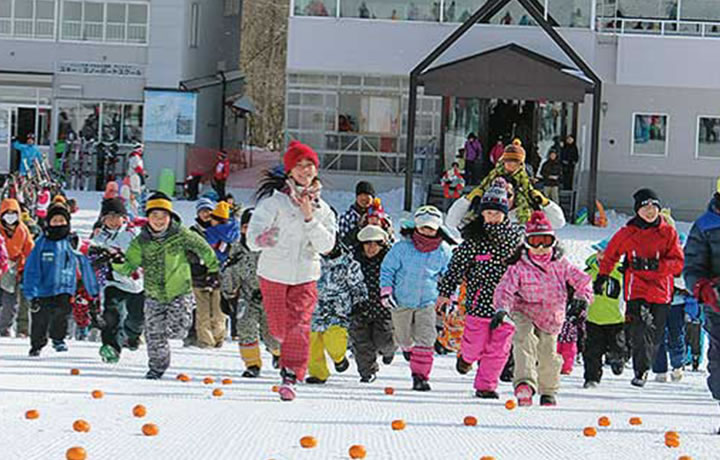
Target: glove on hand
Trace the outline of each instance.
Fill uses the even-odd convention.
[[[491,321],[490,326],[490,330],[494,330],[498,328],[501,324],[507,323],[511,324],[513,323],[508,313],[504,309],[500,309],[496,311],[496,312]]]
[[[382,306],[390,310],[394,310],[398,308],[397,302],[395,300],[393,296],[393,291],[392,287],[386,287],[381,289],[381,295],[380,299]]]

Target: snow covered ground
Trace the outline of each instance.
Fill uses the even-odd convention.
[[[243,369],[236,344],[229,342],[220,351],[182,348],[180,342],[173,342],[172,365],[163,381],[145,381],[146,356],[144,347],[135,352],[125,351],[118,365],[103,364],[97,355],[98,343],[69,341],[69,353],[57,354],[48,346],[40,358],[28,359],[28,339],[0,339],[0,459],[63,459],[70,446],[84,446],[90,459],[345,459],[352,444],[364,444],[368,459],[477,459],[487,455],[499,459],[676,459],[685,454],[696,460],[719,458],[720,437],[712,434],[720,422],[720,409],[711,399],[705,384],[705,372],[687,373],[680,383],[650,383],[642,390],[629,386],[631,370],[617,378],[608,369],[598,390],[582,390],[582,366],[576,366],[572,375],[563,377],[558,407],[507,410],[503,404],[513,396],[510,384],[500,383],[500,401],[479,401],[472,392],[473,375],[459,376],[454,369],[455,357],[436,357],[431,380],[433,391],[424,394],[411,391],[408,365],[399,354],[391,366],[383,366],[376,382],[368,385],[359,384],[354,361],[346,373],[332,376],[325,386],[300,385],[296,402],[282,403],[271,389],[280,380],[266,353],[262,377],[253,381],[239,377]],[[590,252],[589,245],[611,234],[613,228],[569,227],[560,232],[571,261],[581,264]],[[74,228],[87,233],[98,214],[100,194],[74,193],[82,209],[73,218]],[[583,437],[583,427],[596,426],[599,416],[610,417],[611,427],[599,428],[596,438]],[[680,433],[680,449],[664,446],[664,434],[668,429]],[[177,209],[188,223],[194,215],[194,203],[176,202]],[[144,437],[140,430],[144,423],[156,423],[161,431],[157,437]],[[81,418],[91,424],[90,433],[75,433],[71,424]],[[319,441],[315,449],[301,449],[299,439],[309,434]],[[329,196],[338,209],[344,209],[354,197]],[[144,419],[134,418],[131,409],[137,404],[146,405],[148,413]],[[398,196],[383,196],[387,210],[400,209]],[[391,421],[403,418],[408,425],[404,431],[392,431]],[[23,414],[33,408],[41,413],[37,420],[26,420]],[[174,379],[178,373],[187,373],[193,380],[185,384]],[[463,426],[465,416],[477,417],[477,427]],[[235,193],[239,200],[249,204],[250,191]],[[104,399],[92,399],[90,392],[96,389],[104,391]],[[641,426],[630,426],[629,417],[642,417]],[[211,396],[216,387],[225,391],[222,397]],[[385,395],[384,387],[394,387],[395,395]],[[204,377],[212,377],[216,384],[203,385]],[[232,378],[232,385],[219,384],[222,378]],[[71,376],[72,368],[79,369],[81,375]],[[614,228],[623,220],[611,218]]]

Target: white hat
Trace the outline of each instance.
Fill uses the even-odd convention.
[[[388,239],[388,235],[386,231],[381,227],[376,225],[367,225],[359,231],[357,235],[357,239],[362,243],[369,242],[386,242]]]
[[[415,228],[425,227],[429,227],[437,231],[443,224],[443,215],[435,206],[425,205],[417,209],[414,215]]]

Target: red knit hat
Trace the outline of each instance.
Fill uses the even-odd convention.
[[[544,212],[540,211],[534,211],[526,225],[526,235],[555,235],[551,224]]]
[[[306,159],[312,161],[317,169],[319,166],[319,161],[317,153],[310,147],[298,141],[291,141],[284,156],[284,164],[285,172],[291,171],[301,160]]]

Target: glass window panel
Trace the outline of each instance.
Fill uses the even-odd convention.
[[[141,104],[126,104],[123,108],[123,133],[122,142],[125,144],[132,144],[141,143],[143,139],[143,133],[142,129],[143,123],[143,114],[144,106]]]
[[[4,19],[0,18],[0,35],[10,35],[11,33],[12,27],[12,23],[10,19]]]
[[[117,3],[107,3],[107,23],[126,23],[126,5]]]
[[[341,155],[339,162],[339,169],[342,170],[356,171],[358,168],[358,156],[354,155]]]
[[[680,18],[683,20],[714,21],[720,20],[720,9],[717,0],[685,0],[681,3],[680,10]]]
[[[576,27],[589,28],[590,24],[591,8],[591,0],[548,0],[548,11],[559,24],[562,27]]]
[[[131,24],[140,24],[147,25],[147,9],[148,9],[146,5],[130,4],[128,7],[128,22]]]
[[[112,103],[104,103],[102,106],[102,136],[101,138],[103,142],[120,142],[120,132],[122,121],[122,113],[120,104]]]
[[[0,0],[0,18],[10,18],[12,13],[12,0]]]
[[[288,92],[287,100],[287,104],[290,105],[299,105],[300,103],[300,93],[296,92]]]
[[[668,116],[664,114],[636,114],[633,115],[633,132],[632,155],[639,155],[664,156],[667,154]]]
[[[435,0],[417,0],[409,2],[405,0],[341,0],[340,15],[346,17],[369,19],[405,20],[414,21],[431,21],[435,22],[439,21],[440,15],[440,2]]]
[[[76,1],[63,1],[63,20],[80,21],[82,18],[82,2]]]
[[[118,4],[108,3],[107,8],[106,41],[110,41],[121,42],[125,40],[125,35],[126,9],[124,4]]]
[[[287,129],[300,129],[300,113],[299,109],[293,108],[288,108],[287,113]]]
[[[336,16],[336,0],[295,0],[294,15],[299,16]]]
[[[104,3],[85,2],[84,9],[84,20],[88,22],[103,22],[104,18]]]
[[[84,102],[79,104],[76,110],[75,115],[77,126],[79,126],[79,134],[86,139],[98,139],[99,133],[99,123],[100,103]]]
[[[37,144],[40,145],[50,145],[51,123],[51,108],[40,108],[38,111],[38,120],[39,120]]]
[[[36,19],[53,20],[54,18],[55,6],[55,2],[52,0],[37,0],[36,7],[37,5]]]
[[[346,86],[360,86],[362,82],[362,78],[358,76],[344,75],[341,78],[341,85]]]
[[[535,25],[535,24],[531,17],[522,6],[517,2],[512,2],[502,8],[489,22],[493,24],[512,25]]]
[[[319,107],[323,106],[323,95],[320,93],[303,93],[301,100],[301,105],[306,106],[315,106]]]
[[[635,18],[673,19],[677,19],[677,2],[665,0],[617,0],[617,8],[615,11],[616,17]]]
[[[300,111],[300,125],[301,129],[306,130],[324,130],[324,116],[322,112],[317,111],[310,109],[306,109]]]
[[[33,4],[33,0],[15,0],[15,4],[14,17],[17,19],[32,19],[34,9]]]
[[[698,121],[698,128],[697,151],[696,153],[697,157],[706,158],[720,159],[720,117],[700,117]]]

